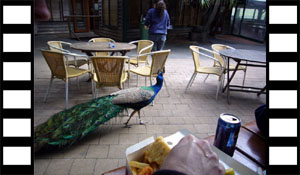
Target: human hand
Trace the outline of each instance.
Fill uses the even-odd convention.
[[[212,150],[209,144],[206,140],[200,140],[191,135],[188,135],[181,139],[179,143],[173,148],[165,160],[161,168],[162,169],[166,169],[178,171],[190,175],[224,175],[225,171],[224,166],[220,164],[217,156]]]
[[[145,30],[149,30],[149,27],[145,25],[144,28]]]

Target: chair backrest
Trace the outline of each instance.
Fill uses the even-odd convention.
[[[137,49],[137,53],[138,55],[143,54],[150,53],[153,47],[154,43],[152,41],[148,40],[139,40],[138,42]],[[147,56],[139,56],[139,61],[145,61],[147,60]]]
[[[196,71],[200,66],[200,55],[196,52],[199,51],[199,47],[197,46],[191,46],[189,47],[192,52],[193,59],[195,68]]]
[[[63,52],[63,49],[62,51],[63,47],[61,41],[49,41],[47,42],[49,50],[60,52]]]
[[[226,45],[220,44],[213,44],[211,47],[213,51],[217,52],[217,53],[222,50],[229,49],[235,49],[231,47]],[[217,54],[213,54],[214,58],[215,58],[220,61],[223,66],[225,66],[225,61],[221,56]],[[216,61],[215,63],[214,61],[214,65],[217,65]]]
[[[89,42],[110,42],[115,43],[115,41],[113,39],[109,38],[93,38],[88,41]],[[95,54],[93,55],[98,56],[109,56],[109,52],[95,52]]]
[[[89,42],[115,42],[113,39],[109,38],[93,38],[88,41]]]
[[[105,56],[97,57],[99,56],[94,56],[92,57],[91,57],[93,64],[94,70],[96,74],[98,82],[97,85],[102,86],[117,86],[121,87],[121,84],[122,74],[125,73],[125,59],[128,57],[122,56]]]
[[[170,50],[162,50],[160,51],[152,52],[152,57],[151,70],[150,74],[152,77],[156,77],[158,74],[158,73],[163,71],[165,64],[169,54],[172,51]]]
[[[224,67],[221,63],[220,61],[213,57],[203,52],[206,52],[210,54],[215,55],[221,56],[216,52],[202,47],[196,46],[190,46],[190,49],[192,52],[195,68],[196,71],[199,67],[200,69],[200,55],[215,61],[218,66],[222,69],[224,69]]]
[[[67,76],[66,66],[64,58],[64,54],[60,52],[53,51],[47,50],[41,50],[42,54],[44,57],[51,71],[52,75],[52,77],[56,77],[61,79],[65,79]]]

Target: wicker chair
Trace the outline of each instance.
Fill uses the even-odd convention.
[[[206,74],[211,75],[209,74],[217,75],[219,78],[219,85],[217,86],[216,99],[217,100],[218,98],[219,90],[222,86],[224,79],[224,68],[221,62],[215,58],[212,57],[204,53],[199,51],[199,50],[207,52],[213,54],[219,54],[217,53],[202,47],[196,46],[190,46],[190,50],[192,51],[193,58],[195,69],[193,74],[186,87],[185,92],[186,92],[189,87],[192,86],[193,83],[198,73]],[[211,59],[216,62],[219,66],[208,67],[206,66],[200,66],[200,56],[205,57]]]
[[[112,39],[108,38],[93,38],[88,41],[89,42],[108,42],[106,43],[110,42],[114,43],[116,42]],[[92,55],[97,56],[110,56],[110,53],[108,52],[94,52],[94,54]]]
[[[69,54],[64,55],[66,62],[67,60],[67,65],[71,65],[77,67],[77,68],[82,66],[83,65],[87,64],[89,67],[88,56],[86,55],[84,55],[73,53],[63,47],[65,46],[69,46],[72,44],[67,42],[61,41],[49,41],[47,42],[49,49],[50,50],[58,52],[67,53]],[[66,59],[69,57],[73,57],[73,60]],[[84,59],[77,59],[77,57],[80,57]]]
[[[139,63],[143,63],[148,64],[148,63],[147,59],[148,55],[143,55],[149,53],[150,53],[152,49],[154,43],[152,41],[148,40],[139,40],[137,41],[133,41],[129,43],[132,44],[137,44],[137,55],[130,58],[130,62],[129,60],[126,60],[127,64],[129,61],[130,63],[131,64],[137,67],[139,66]]]
[[[138,76],[144,76],[145,78],[145,85],[147,85],[147,77],[150,77],[150,84],[152,87],[152,79],[156,77],[157,77],[158,73],[163,71],[165,66],[165,63],[171,50],[164,50],[160,51],[152,52],[145,54],[141,55],[144,56],[152,55],[152,61],[151,66],[147,65],[143,66],[140,66],[134,69],[130,69],[130,72],[137,74],[137,87],[138,85]],[[167,89],[168,96],[170,96],[167,86],[166,79],[164,76],[164,84],[166,87],[166,91]]]
[[[226,45],[220,44],[214,44],[210,47],[212,47],[212,50],[218,53],[219,53],[219,51],[226,49],[235,49],[231,47]],[[224,58],[218,54],[212,54],[215,56],[213,57],[219,60],[219,61],[225,69],[224,73],[227,73],[228,71],[227,64],[225,62]],[[244,86],[246,74],[247,68],[247,66],[238,66],[238,69],[236,70],[244,71],[243,83],[243,87]],[[231,64],[229,66],[229,71],[233,71],[235,69],[235,65]],[[215,66],[219,66],[216,62],[215,60],[214,65]],[[204,79],[206,80],[209,75],[206,75],[208,76]]]
[[[44,98],[44,102],[46,102],[48,97],[49,91],[52,85],[53,79],[56,78],[65,81],[66,105],[66,109],[68,109],[68,86],[69,78],[75,78],[76,76],[77,80],[78,87],[79,89],[79,76],[91,72],[88,70],[71,67],[66,65],[65,58],[66,53],[59,52],[46,50],[41,50],[42,54],[44,57],[51,71],[51,78],[46,94]]]
[[[116,86],[120,89],[123,89],[125,81],[128,79],[128,73],[125,69],[125,59],[129,57],[121,56],[103,56],[99,57],[93,56],[91,58],[93,65],[93,72],[92,91],[94,96],[96,99],[98,92],[97,88],[98,89],[104,86]],[[129,80],[128,82],[128,88],[129,86]]]

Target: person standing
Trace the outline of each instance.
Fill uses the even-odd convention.
[[[154,8],[151,8],[148,12],[145,18],[145,28],[148,29],[149,37],[150,40],[154,42],[153,51],[163,50],[163,49],[165,45],[167,33],[167,28],[169,27],[170,23],[169,15],[166,9],[166,5],[164,1],[162,0],[153,0]]]

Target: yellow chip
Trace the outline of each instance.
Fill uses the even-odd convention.
[[[145,159],[150,163],[154,163],[154,162],[158,164],[159,166],[160,167],[169,153],[171,149],[170,148],[166,142],[164,141],[163,137],[160,136],[156,138],[155,142],[153,142],[149,148],[145,151]]]
[[[139,168],[137,169],[142,169],[147,166],[151,166],[150,165],[146,163],[142,163],[137,161],[130,161],[129,164],[130,167]]]

